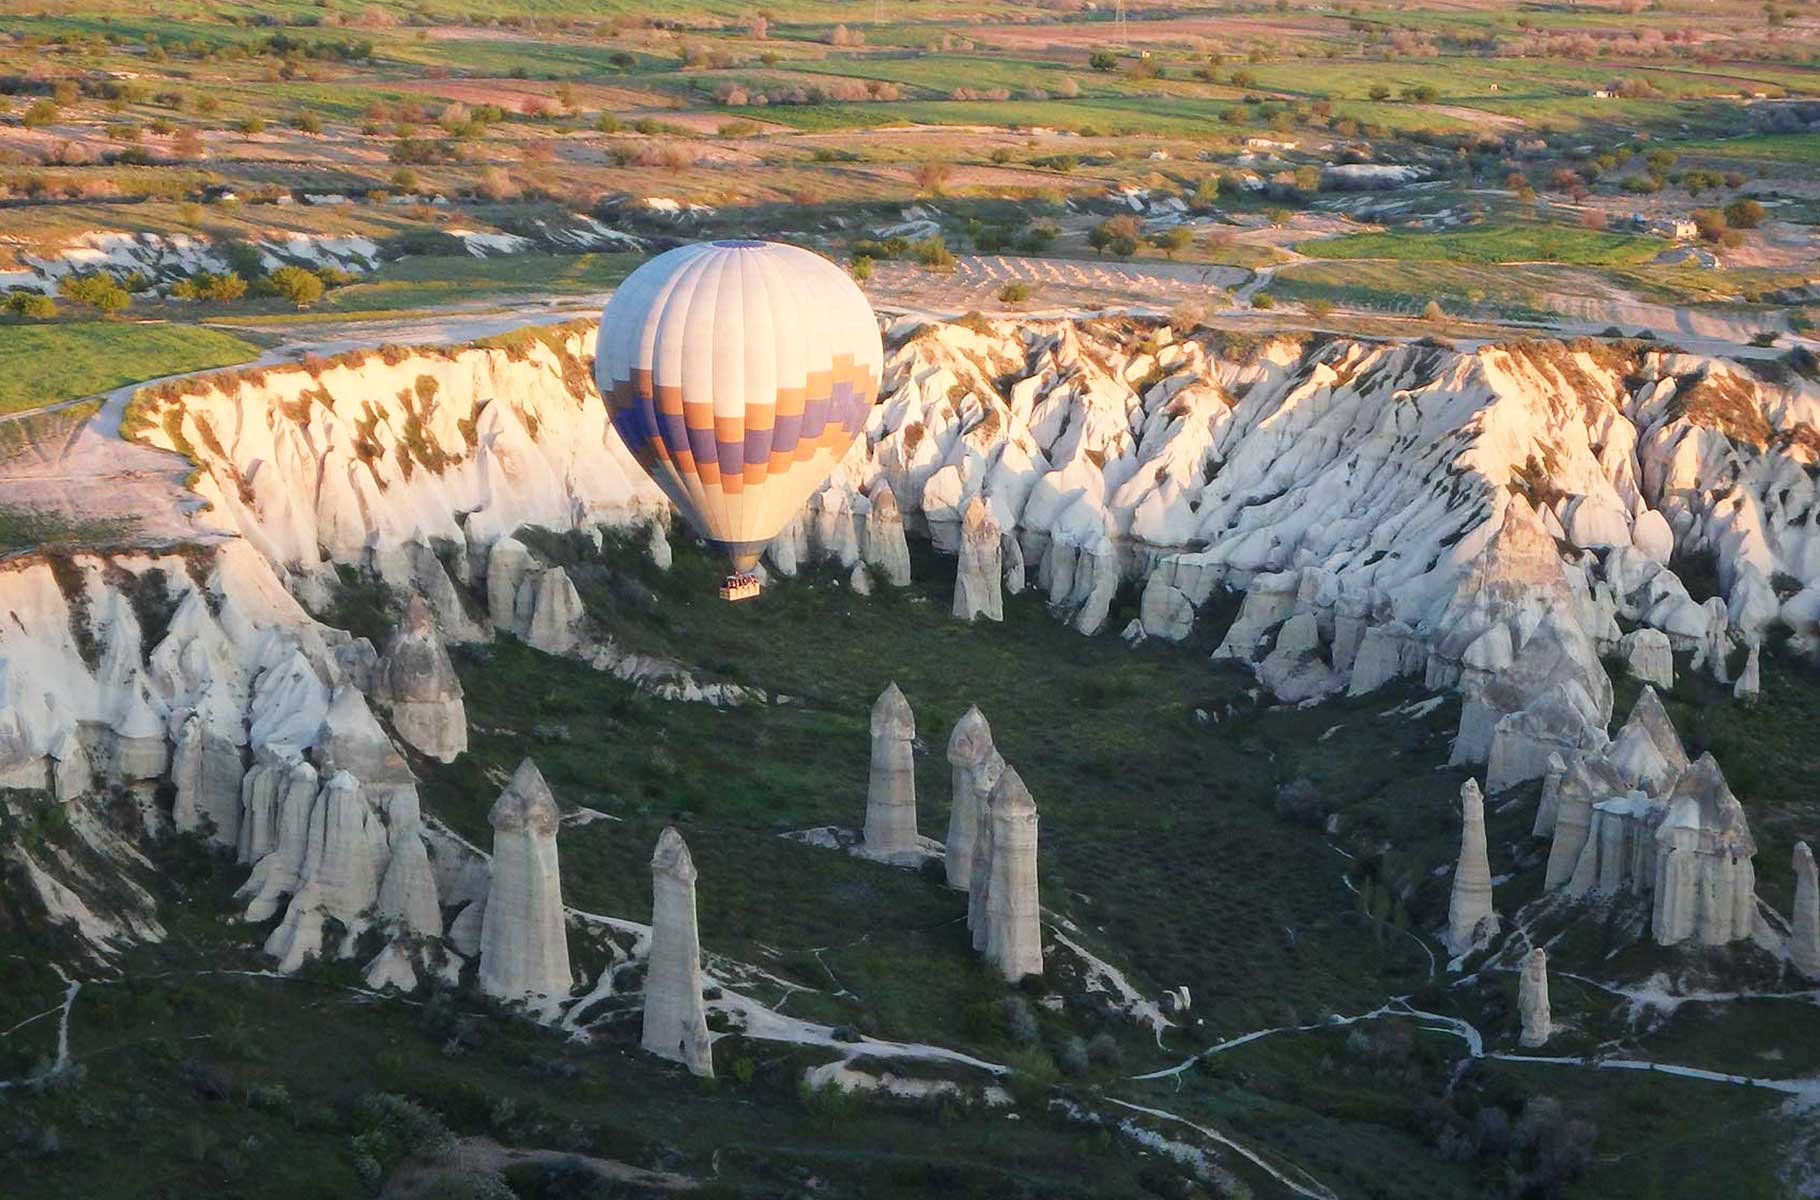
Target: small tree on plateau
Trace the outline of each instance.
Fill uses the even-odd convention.
[[[1110,51],[1095,51],[1090,57],[1089,64],[1092,69],[1103,72],[1110,72],[1116,68],[1118,60],[1116,55]]]
[[[273,293],[301,308],[307,307],[320,300],[324,292],[324,286],[320,277],[301,267],[288,266],[272,271],[267,281]]]

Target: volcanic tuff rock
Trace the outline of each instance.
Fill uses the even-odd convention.
[[[945,846],[945,877],[949,886],[965,890],[970,886],[976,849],[981,835],[981,825],[986,819],[986,799],[1005,765],[993,743],[989,724],[976,706],[971,706],[953,728],[947,746],[947,757],[951,766],[952,804]]]
[[[529,645],[552,654],[564,654],[577,648],[583,640],[585,615],[581,599],[563,567],[553,565],[525,578],[520,584],[515,608],[519,631]]]
[[[1820,420],[1820,386],[1796,373],[1772,384],[1729,362],[1666,351],[1523,342],[1461,350],[1338,339],[1271,338],[1236,352],[1205,335],[1183,338],[1147,322],[1018,321],[892,327],[884,387],[861,439],[768,555],[782,575],[817,557],[853,566],[880,482],[888,485],[906,523],[925,522],[937,546],[958,548],[960,518],[981,497],[1002,534],[1001,565],[1011,570],[1010,544],[1076,628],[1098,631],[1120,577],[1158,575],[1196,607],[1221,585],[1252,591],[1272,573],[1316,571],[1325,582],[1247,633],[1259,637],[1298,611],[1313,611],[1350,690],[1406,672],[1408,655],[1435,653],[1432,686],[1477,685],[1465,668],[1456,601],[1476,588],[1474,558],[1530,508],[1569,587],[1529,591],[1603,650],[1619,637],[1616,617],[1659,631],[1717,671],[1729,640],[1755,641],[1768,621],[1787,623],[1801,641],[1820,638],[1820,563],[1811,514],[1820,497],[1803,472],[1798,426]],[[663,504],[609,428],[585,368],[591,333],[555,330],[516,350],[427,350],[185,385],[155,394],[129,435],[198,454],[212,522],[240,533],[301,591],[327,587],[326,561],[375,566],[390,578],[399,547],[461,546],[472,570],[521,523],[561,529],[643,521]],[[1716,554],[1725,595],[1709,612],[1664,565],[1673,552]],[[1484,762],[1501,709],[1468,721],[1465,761]],[[1395,621],[1416,641],[1387,657],[1370,631]],[[368,398],[378,421],[369,430],[342,393]],[[1780,573],[1804,588],[1785,602],[1766,583]],[[416,548],[407,567],[434,592],[437,583]],[[1509,652],[1520,658],[1529,629],[1519,620]],[[1595,712],[1603,703],[1595,680],[1580,679]]]
[[[479,987],[489,995],[510,1000],[566,997],[574,984],[569,959],[556,839],[561,812],[532,759],[525,758],[488,814],[494,837],[491,873],[484,911],[479,958]]]
[[[1457,955],[1463,954],[1497,931],[1497,918],[1492,906],[1492,883],[1487,852],[1482,793],[1477,782],[1469,778],[1461,787],[1462,828],[1460,852],[1454,874],[1450,899],[1447,944],[1450,951]]]
[[[954,616],[969,621],[982,616],[989,620],[1001,621],[1003,617],[1001,566],[1001,534],[983,497],[975,496],[968,504],[963,518],[960,542],[960,559],[955,580],[952,610]]]
[[[1751,937],[1755,912],[1755,878],[1752,860],[1757,850],[1743,808],[1730,790],[1710,753],[1701,757],[1682,774],[1668,800],[1667,811],[1655,836],[1657,850],[1653,934],[1658,944],[1669,945],[1691,939],[1710,946]]]
[[[1671,643],[1667,635],[1659,630],[1646,628],[1634,631],[1624,636],[1620,643],[1619,652],[1632,676],[1646,683],[1665,689],[1674,687],[1674,666]]]
[[[462,687],[436,629],[429,606],[420,596],[413,595],[407,606],[404,622],[392,637],[372,679],[372,698],[388,711],[398,734],[423,754],[449,763],[467,749],[467,732]]]
[[[1014,768],[1005,765],[990,793],[987,805],[991,831],[987,870],[989,875],[984,910],[984,955],[1010,983],[1044,971],[1037,874],[1038,815],[1034,802]]]
[[[1522,960],[1519,979],[1519,1011],[1521,1023],[1520,1044],[1527,1048],[1536,1048],[1545,1044],[1552,1032],[1546,951],[1540,947],[1534,947]]]
[[[695,892],[697,874],[685,841],[673,826],[661,833],[652,860],[653,892],[652,932],[645,984],[641,1044],[649,1052],[684,1065],[696,1076],[713,1077],[711,1041],[706,1023]]]
[[[1790,945],[1791,958],[1796,970],[1812,979],[1820,979],[1820,876],[1817,876],[1815,859],[1806,841],[1795,846],[1793,857],[1796,885]]]
[[[886,481],[880,480],[870,495],[871,508],[867,516],[865,560],[883,581],[893,587],[907,587],[911,578],[911,566],[902,517],[896,498]]]
[[[919,852],[921,845],[917,830],[913,740],[915,736],[914,714],[903,694],[893,682],[881,694],[872,709],[870,721],[871,760],[863,843],[868,854],[880,857]]]

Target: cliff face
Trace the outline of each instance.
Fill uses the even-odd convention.
[[[489,545],[524,524],[561,529],[630,522],[661,508],[663,502],[612,432],[591,380],[592,333],[561,328],[518,334],[493,347],[384,349],[278,369],[229,372],[141,393],[123,424],[124,435],[191,455],[201,467],[194,486],[214,507],[204,519],[243,536],[304,595],[318,586],[328,562],[373,567],[393,583],[408,583],[424,566],[411,549],[436,543],[453,550],[458,575],[469,560],[481,571]]]
[[[773,565],[871,555],[872,499],[888,489],[905,522],[953,552],[969,505],[1004,531],[1002,569],[1010,591],[1030,580],[1077,629],[1100,629],[1118,578],[1148,577],[1143,612],[1125,634],[1182,637],[1215,587],[1244,589],[1247,600],[1220,653],[1254,662],[1270,687],[1308,697],[1413,673],[1476,696],[1479,753],[1529,769],[1610,711],[1597,655],[1615,648],[1621,618],[1723,665],[1723,649],[1781,620],[1805,640],[1820,632],[1819,386],[1795,371],[1761,379],[1737,364],[1642,348],[1526,343],[1478,348],[1283,338],[1241,343],[1134,322],[974,322],[893,328],[885,391],[860,442],[773,549]],[[174,787],[177,817],[254,862],[262,910],[308,886],[299,849],[319,807],[302,759],[327,759],[331,695],[364,712],[374,648],[312,620],[298,601],[326,600],[332,563],[366,567],[426,601],[444,638],[469,641],[492,632],[474,597],[498,589],[501,613],[514,613],[511,551],[520,525],[570,529],[644,522],[664,504],[620,444],[592,387],[590,330],[558,327],[459,349],[386,349],[282,368],[225,373],[143,392],[122,424],[127,436],[194,457],[203,531],[231,535],[210,551],[17,559],[0,567],[0,784],[74,799],[97,778],[127,787],[150,822],[163,819],[153,789]],[[1571,659],[1588,703],[1527,712],[1507,685]],[[355,769],[360,812],[414,813],[408,778]],[[1673,555],[1712,554],[1724,598],[1699,604],[1666,565]],[[421,848],[407,840],[371,850],[412,864]]]

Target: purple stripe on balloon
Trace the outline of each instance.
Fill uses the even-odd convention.
[[[694,455],[697,466],[719,463],[713,429],[702,429],[688,428],[687,433],[687,445]]]
[[[671,414],[657,413],[656,417],[659,423],[658,431],[663,441],[673,455],[689,451],[691,446],[688,430],[683,417],[680,413]]]
[[[811,398],[805,401],[800,437],[805,440],[813,440],[820,436],[827,422],[830,405],[829,398]]]
[[[743,473],[745,458],[745,446],[743,441],[723,441],[716,439],[715,444],[717,458],[724,476]]]
[[[772,456],[794,454],[800,437],[803,419],[801,415],[792,414],[777,416],[771,448]]]
[[[773,447],[773,429],[750,429],[746,431],[742,462],[755,465],[767,463]]]

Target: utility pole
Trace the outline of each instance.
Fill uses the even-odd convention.
[[[1115,20],[1114,43],[1122,49],[1128,47],[1128,38],[1126,0],[1115,0]]]

